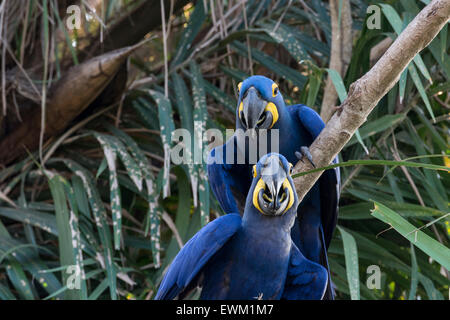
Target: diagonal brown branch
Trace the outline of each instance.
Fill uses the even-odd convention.
[[[44,140],[62,131],[68,124],[94,101],[110,82],[128,56],[141,46],[145,41],[134,46],[122,48],[91,59],[73,67],[66,72],[63,77],[50,88],[49,96],[46,102],[45,113],[46,120],[42,136]],[[35,150],[39,145],[39,141],[41,129],[41,110],[37,110],[25,115],[22,123],[13,131],[0,141],[0,164],[7,164],[19,156],[23,154],[26,149]]]
[[[417,53],[426,47],[434,38],[450,18],[450,0],[434,0],[421,11],[399,36],[375,65],[366,74],[351,85],[347,99],[343,102],[341,115],[334,114],[325,128],[309,148],[317,168],[330,164],[333,158],[339,153],[355,132],[365,121],[367,117],[381,99],[397,82],[401,74]],[[295,179],[295,184],[299,199],[301,201],[323,172],[316,172]],[[310,163],[299,161],[294,168],[294,173],[304,172],[313,169]]]

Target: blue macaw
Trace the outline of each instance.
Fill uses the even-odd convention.
[[[208,173],[210,186],[225,213],[241,212],[252,180],[251,171],[252,162],[249,141],[255,132],[260,132],[266,129],[267,135],[266,142],[267,150],[258,150],[258,157],[267,152],[276,151],[283,155],[291,164],[306,158],[315,166],[308,148],[326,125],[313,109],[301,104],[286,106],[277,84],[270,79],[263,76],[253,76],[238,84],[239,96],[236,112],[236,128],[247,133],[243,138],[238,134],[239,130],[223,145],[215,148],[210,152],[208,160]],[[296,221],[292,231],[292,239],[296,245],[305,257],[325,267],[329,272],[327,252],[337,221],[340,178],[339,168],[323,172],[321,177],[304,198],[298,208]],[[274,146],[271,139],[274,129],[278,129],[279,144]],[[334,291],[329,284],[325,298],[334,299]],[[259,140],[254,140],[254,144],[259,148]],[[263,139],[257,135],[257,139]]]
[[[183,298],[198,286],[202,287],[200,300],[218,299],[248,300],[255,299],[284,299],[295,300],[312,299],[317,300],[323,297],[327,286],[328,274],[324,267],[305,258],[292,240],[290,232],[295,220],[298,200],[290,174],[292,166],[283,156],[273,153],[264,155],[253,168],[252,180],[246,200],[243,216],[233,213],[222,216],[209,223],[189,240],[174,259],[163,279],[155,299],[166,299]]]

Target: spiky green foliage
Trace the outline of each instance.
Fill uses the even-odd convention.
[[[155,37],[131,58],[127,86],[113,100],[101,99],[95,102],[55,139],[0,169],[0,299],[49,299],[62,298],[115,299],[149,299],[154,296],[164,271],[182,246],[201,226],[222,213],[209,188],[203,165],[173,165],[168,160],[173,128],[184,128],[193,136],[200,133],[198,149],[208,143],[201,134],[205,128],[233,128],[237,83],[251,74],[263,74],[277,81],[288,104],[305,103],[318,110],[323,94],[325,76],[329,73],[342,100],[350,84],[370,69],[370,49],[386,37],[395,38],[427,1],[383,1],[380,30],[368,30],[365,23],[368,0],[352,0],[354,43],[350,65],[344,77],[328,69],[331,35],[328,1],[248,0],[243,11],[240,1],[206,1],[198,0],[175,12],[166,23],[170,32],[167,38],[168,56],[164,56],[161,29],[149,31],[149,37]],[[339,221],[329,252],[331,271],[339,299],[446,299],[449,291],[448,268],[450,240],[448,205],[450,181],[445,165],[449,166],[449,131],[448,122],[450,61],[447,55],[449,45],[447,26],[432,43],[414,59],[397,84],[381,101],[365,123],[340,154],[342,182]],[[42,78],[51,87],[71,65],[88,60],[90,45],[97,44],[101,25],[111,26],[126,6],[138,6],[140,2],[108,1],[98,7],[99,15],[84,23],[82,30],[67,31],[56,0],[29,1],[29,7],[8,28],[9,49],[16,59],[8,59],[7,66],[11,70],[19,65],[29,72],[33,85],[26,78],[21,80],[22,87],[1,93],[8,105],[2,122],[1,140],[14,130],[16,114],[26,114],[30,108],[39,108],[41,99],[32,87],[42,88]],[[381,286],[376,290],[367,288],[368,267],[374,265],[381,271]],[[33,59],[30,38],[35,39],[34,47],[55,50],[54,54],[45,56],[44,67]],[[35,104],[13,107],[18,100],[35,98]],[[42,27],[42,35],[30,28],[31,23]],[[163,59],[168,61],[169,73],[165,78]],[[166,97],[164,90],[166,78],[169,92]],[[80,274],[79,283],[70,276]]]

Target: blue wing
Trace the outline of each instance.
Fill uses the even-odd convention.
[[[302,124],[312,136],[314,140],[318,136],[325,126],[325,124],[321,118],[319,114],[312,109],[304,105],[298,104],[300,105],[294,105],[290,107],[297,109],[297,113],[298,117]]]
[[[336,227],[338,215],[338,205],[340,194],[340,172],[339,168],[334,168],[336,169],[326,170],[319,179],[320,183],[321,205],[322,209],[321,214],[321,219],[324,232],[324,240],[327,248],[329,247],[332,237],[334,231]],[[337,156],[332,163],[335,164],[339,163]]]
[[[305,258],[297,247],[292,243],[290,258],[287,276],[283,293],[282,299],[293,300],[320,300],[324,296],[328,281],[328,275],[326,269],[320,265]]]
[[[187,288],[214,254],[221,249],[224,244],[234,235],[241,225],[241,217],[237,214],[229,214],[220,217],[211,222],[204,227],[189,240],[174,259],[165,276],[155,297],[156,300],[169,300],[173,299],[181,293]]]
[[[319,179],[320,187],[321,217],[321,222],[323,229],[325,244],[328,249],[336,225],[338,213],[338,206],[340,182],[340,172],[339,168],[328,170],[326,170]],[[293,108],[297,109],[297,114],[300,121],[311,135],[315,140],[325,126],[325,124],[316,111],[304,105],[294,105]],[[334,158],[333,163],[338,163],[338,159]]]
[[[319,260],[322,266],[326,267],[328,273],[328,277],[330,277],[328,261],[326,250],[328,249],[337,223],[340,182],[340,172],[339,168],[334,168],[336,169],[326,170],[319,179],[320,201],[320,219],[319,238],[316,240],[321,242],[321,246],[325,250],[321,250]],[[325,124],[316,111],[304,105],[296,105],[292,107],[296,110],[298,118],[303,126],[311,135],[313,139],[316,139],[325,126]],[[334,299],[334,293],[330,284],[327,288],[326,297],[328,299]],[[333,163],[338,163],[337,156],[333,161]]]
[[[232,149],[228,149],[229,144],[236,144],[234,136],[225,144],[212,149],[209,155],[207,167],[208,177],[209,183],[215,196],[225,213],[234,213],[238,212],[242,215],[244,210],[247,193],[250,186],[251,178],[251,173],[247,165],[241,164],[237,164],[236,158],[237,156],[233,153],[234,164],[227,164],[226,157],[226,150],[236,150],[236,146]]]

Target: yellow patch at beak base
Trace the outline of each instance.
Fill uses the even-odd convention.
[[[269,128],[269,129],[273,127],[274,125],[278,120],[279,116],[277,108],[274,103],[270,102],[266,105],[265,110],[265,111],[269,111],[272,115],[272,123]]]
[[[293,190],[290,183],[289,182],[287,178],[286,178],[283,183],[283,187],[288,189],[289,193],[289,202],[284,212],[283,213],[287,212],[292,206],[294,202],[294,197]]]
[[[243,102],[241,102],[239,106],[238,113],[239,118],[241,118],[241,113],[243,110]]]
[[[258,200],[258,195],[261,189],[264,189],[265,185],[265,184],[262,179],[259,179],[259,180],[256,185],[253,194],[253,203],[254,207],[258,209],[262,214],[263,212],[259,205]]]
[[[253,194],[253,199],[252,197],[254,207],[264,214],[262,210],[259,205],[258,198],[258,197],[260,190],[265,188],[265,184],[263,180],[259,179],[255,187]],[[283,214],[287,212],[292,206],[294,203],[294,192],[287,178],[286,178],[283,183],[283,188],[287,188],[289,193],[289,201],[287,206],[283,213]]]

